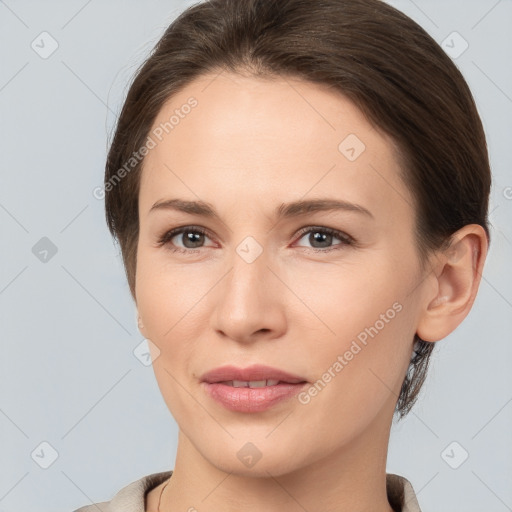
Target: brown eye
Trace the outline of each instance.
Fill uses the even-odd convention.
[[[208,238],[207,233],[204,229],[192,226],[185,226],[180,228],[176,228],[165,233],[158,239],[158,246],[169,246],[169,250],[180,252],[187,252],[191,250],[202,248],[206,237]],[[173,239],[177,239],[174,242]]]

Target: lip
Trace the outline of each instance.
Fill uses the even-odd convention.
[[[239,412],[251,413],[262,412],[299,393],[308,383],[304,378],[272,367],[261,365],[253,365],[246,368],[237,368],[233,366],[225,366],[214,369],[201,376],[201,384],[206,394],[228,410]],[[267,380],[279,380],[278,384],[256,388],[242,387],[233,387],[224,382],[234,380],[248,381]]]
[[[235,380],[246,381],[271,380],[277,380],[285,383],[294,384],[306,382],[305,378],[284,371],[279,369],[264,365],[255,364],[245,368],[238,368],[234,366],[225,366],[219,367],[207,372],[200,377],[200,381],[208,383],[216,383]]]

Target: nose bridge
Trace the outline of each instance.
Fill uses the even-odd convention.
[[[275,289],[276,279],[271,270],[279,266],[279,262],[273,260],[273,250],[276,246],[273,240],[278,231],[272,229],[273,225],[270,213],[263,204],[255,202],[253,195],[240,198],[241,203],[246,205],[243,209],[239,207],[231,213],[236,220],[231,229],[230,238],[234,241],[231,262],[233,267],[230,278],[230,286],[235,294],[241,293],[250,293],[244,300],[249,300],[253,297],[258,296],[263,299],[265,295]],[[246,287],[253,288],[252,294]],[[271,297],[267,296],[265,300],[270,301]],[[275,292],[270,294],[275,298]]]
[[[264,299],[263,295],[268,291],[269,287],[268,251],[264,247],[255,237],[248,235],[234,248],[234,252],[232,256],[232,272],[228,279],[227,291],[237,303],[238,305],[246,307],[252,306],[257,308],[257,305],[251,303]]]
[[[251,335],[260,330],[274,330],[278,327],[276,321],[281,317],[278,305],[278,300],[270,269],[269,255],[261,243],[257,241],[255,237],[249,235],[242,239],[234,249],[231,260],[231,270],[226,276],[217,296],[214,328],[239,341],[248,340]]]

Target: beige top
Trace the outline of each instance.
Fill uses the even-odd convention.
[[[72,512],[145,512],[145,496],[150,490],[159,485],[172,475],[172,471],[165,471],[151,474],[133,482],[121,489],[110,501],[93,504],[82,507]],[[421,512],[415,493],[411,484],[408,480],[401,476],[394,474],[387,473],[386,476],[388,499],[395,512]]]

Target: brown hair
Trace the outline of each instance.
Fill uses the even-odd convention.
[[[374,126],[389,135],[397,147],[401,177],[415,197],[417,249],[423,267],[430,251],[447,247],[452,234],[465,225],[473,223],[483,226],[490,239],[487,216],[491,176],[484,131],[470,89],[459,70],[436,42],[416,23],[398,10],[379,0],[211,0],[189,7],[168,27],[148,58],[137,71],[120,114],[107,158],[105,177],[105,203],[107,224],[112,235],[119,241],[131,294],[135,300],[135,278],[138,235],[138,193],[143,159],[137,160],[126,173],[126,164],[144,145],[156,117],[166,101],[200,75],[223,70],[265,77],[290,76],[329,86],[343,94],[357,106]],[[404,417],[415,402],[425,378],[434,343],[422,341],[416,334],[414,352],[398,398],[395,412]]]

